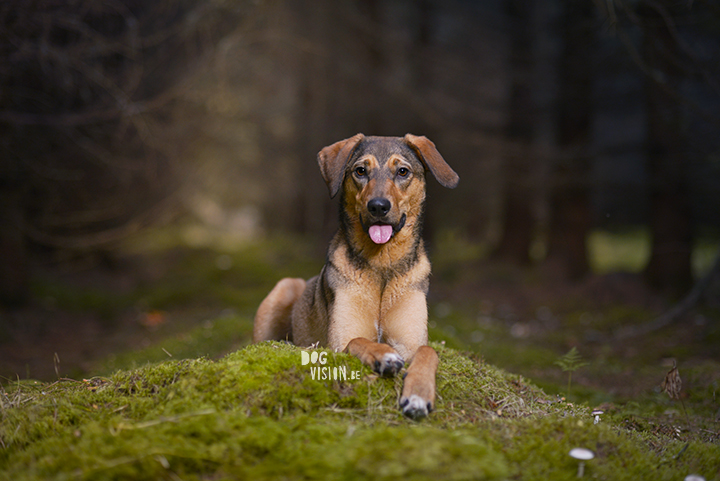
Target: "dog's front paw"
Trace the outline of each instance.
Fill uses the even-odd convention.
[[[371,368],[378,374],[384,377],[390,377],[396,375],[404,366],[404,361],[400,355],[389,345],[376,342],[363,338],[355,338],[348,343],[344,351],[358,357],[363,363]]]
[[[400,407],[404,415],[414,420],[418,420],[428,416],[428,415],[433,409],[432,402],[426,401],[418,395],[413,394],[408,397],[402,397],[400,401]]]
[[[404,366],[404,361],[399,355],[393,352],[390,352],[383,354],[381,358],[374,361],[373,366],[373,370],[380,375],[384,377],[391,377],[399,373]]]

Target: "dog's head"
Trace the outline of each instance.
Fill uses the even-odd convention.
[[[422,207],[425,196],[425,172],[430,171],[443,187],[455,188],[460,178],[445,161],[430,140],[425,137],[408,134],[404,137],[366,137],[362,133],[323,148],[318,155],[318,160],[323,177],[333,198],[342,188],[344,206],[348,215],[356,217],[351,222],[357,222],[375,244],[385,244],[407,225],[415,225],[422,212]]]

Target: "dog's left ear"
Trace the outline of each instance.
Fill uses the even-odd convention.
[[[438,151],[433,142],[428,139],[424,136],[417,136],[410,134],[406,134],[404,140],[416,153],[425,166],[434,176],[442,186],[449,188],[454,188],[458,185],[459,179],[458,175],[447,163]]]
[[[354,136],[325,147],[319,152],[317,157],[322,175],[328,187],[331,199],[335,196],[339,190],[344,178],[346,164],[351,155],[358,144],[364,137],[363,133],[359,133]]]

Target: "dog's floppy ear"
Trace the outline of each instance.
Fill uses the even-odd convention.
[[[458,185],[459,179],[458,175],[446,162],[440,154],[432,141],[423,136],[417,136],[410,134],[406,134],[404,140],[416,153],[425,166],[434,176],[441,185],[448,188],[454,188]]]
[[[322,175],[328,187],[331,198],[335,196],[339,190],[344,178],[346,164],[357,145],[364,137],[363,133],[359,133],[354,136],[323,148],[318,154],[318,161]]]

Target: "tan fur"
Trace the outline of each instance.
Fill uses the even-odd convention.
[[[257,311],[253,334],[253,342],[257,343],[263,340],[269,339],[288,340],[292,341],[291,334],[291,315],[294,303],[299,299],[306,287],[306,281],[302,279],[286,278],[280,281],[262,302]]]
[[[400,404],[405,414],[413,418],[425,416],[433,408],[435,396],[435,375],[438,363],[437,353],[428,346],[426,295],[430,270],[430,264],[419,236],[425,193],[425,172],[430,171],[446,187],[457,186],[457,174],[448,166],[428,139],[407,134],[404,138],[367,137],[360,134],[322,149],[318,156],[321,171],[332,196],[341,191],[341,227],[330,243],[328,261],[319,275],[306,282],[300,279],[282,279],[260,305],[255,319],[254,342],[272,339],[288,339],[301,346],[316,344],[351,353],[382,375],[394,375],[403,367],[403,361],[409,362]],[[393,226],[393,237],[384,244],[375,244],[367,233],[372,222]],[[382,199],[387,210],[371,209],[371,201]]]
[[[418,396],[423,399],[430,399],[434,404],[435,392],[436,388],[435,383],[435,376],[439,362],[438,356],[434,349],[428,346],[421,346],[417,351],[414,359],[412,363],[408,368],[404,381],[401,403],[403,399],[407,399],[414,395]]]

